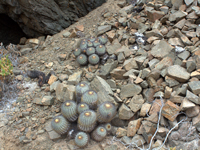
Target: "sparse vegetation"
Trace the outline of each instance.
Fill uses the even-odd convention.
[[[8,55],[5,56],[0,59],[0,75],[4,78],[7,76],[12,75],[13,66],[12,63],[8,57]]]

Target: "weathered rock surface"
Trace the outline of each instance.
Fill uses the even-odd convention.
[[[29,36],[37,36],[57,33],[71,25],[73,23],[77,21],[79,17],[85,16],[88,12],[104,3],[106,1],[105,0],[75,1],[64,0],[62,1],[51,0],[47,1],[36,1],[32,0],[28,1],[22,1],[14,0],[12,1],[0,1],[0,12],[6,14],[15,21],[17,22],[24,32],[25,33]]]

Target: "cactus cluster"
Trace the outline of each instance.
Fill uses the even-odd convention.
[[[89,63],[93,65],[95,65],[99,63],[101,58],[105,53],[106,55],[106,49],[105,45],[108,41],[108,39],[106,35],[102,35],[96,38],[94,37],[86,38],[88,39],[83,39],[80,44],[79,48],[75,49],[73,52],[73,53],[76,58],[77,62],[81,65],[87,65]]]
[[[86,82],[82,82],[77,85],[75,89],[76,101],[70,100],[66,100],[61,106],[61,115],[54,117],[51,123],[53,130],[57,132],[59,134],[67,134],[70,130],[70,126],[74,126],[73,122],[75,122],[77,127],[78,131],[74,138],[75,142],[76,145],[81,148],[85,147],[88,144],[90,137],[94,140],[99,142],[103,140],[111,131],[112,126],[109,122],[115,117],[116,113],[116,108],[114,104],[108,101],[106,101],[102,103],[97,106],[98,101],[98,97],[97,93],[93,90],[91,90],[89,86]]]

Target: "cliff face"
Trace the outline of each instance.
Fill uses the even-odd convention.
[[[28,36],[33,37],[34,37],[46,34],[54,34],[64,29],[73,23],[77,21],[77,19],[83,16],[84,16],[90,11],[104,3],[107,0],[51,0],[5,0],[0,0],[0,13],[6,14],[15,21],[17,22],[22,29]]]

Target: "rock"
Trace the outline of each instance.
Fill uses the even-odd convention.
[[[146,88],[148,89],[144,89],[143,92],[144,98],[149,102],[153,102],[154,99],[153,96],[155,93],[154,89],[152,88]]]
[[[123,103],[119,109],[119,118],[123,120],[129,120],[132,116],[133,118],[134,113],[124,104]]]
[[[186,98],[196,104],[200,104],[200,100],[199,97],[188,90],[186,92]]]
[[[144,140],[143,136],[137,134],[136,133],[134,137],[133,137],[131,142],[137,145],[137,146],[141,146],[145,144],[146,141]]]
[[[113,92],[109,84],[102,78],[98,76],[96,76],[93,80],[90,85],[91,88],[97,92],[101,91],[102,92],[107,94],[108,95],[113,95]]]
[[[119,138],[127,135],[127,130],[123,128],[120,127],[117,129],[116,136],[117,137]]]
[[[21,50],[20,48],[20,52],[23,56],[24,55],[32,51],[32,48],[22,48]]]
[[[41,101],[42,106],[43,105],[48,105],[46,106],[50,105],[53,105],[54,101],[54,98],[51,96],[44,96]],[[36,104],[37,104],[37,103],[36,102]]]
[[[110,55],[115,53],[115,51],[121,47],[121,45],[118,40],[119,39],[115,39],[112,43],[113,44],[107,44],[106,47],[108,54],[110,54]]]
[[[114,89],[118,86],[116,86],[116,83],[113,79],[109,79],[105,81],[110,85],[110,86],[113,90]]]
[[[174,26],[175,27],[181,29],[182,29],[185,24],[186,20],[184,17],[183,19],[177,22]]]
[[[123,63],[125,59],[124,55],[121,51],[121,53],[119,53],[117,59],[119,63]]]
[[[187,71],[190,73],[196,69],[196,63],[193,61],[187,61],[186,64]]]
[[[17,75],[16,78],[17,80],[22,81],[23,79],[23,75]]]
[[[110,72],[111,77],[116,78],[114,79],[120,80],[124,79],[123,73],[124,75],[126,72],[124,69],[116,68],[114,69]]]
[[[123,99],[125,98],[134,96],[141,93],[142,89],[139,85],[133,84],[126,84],[128,85],[124,85],[121,89],[120,97]]]
[[[170,14],[169,19],[170,22],[174,21],[178,21],[184,18],[187,14],[187,13],[179,10],[179,11],[174,12],[176,13]]]
[[[152,123],[149,121],[142,121],[142,127],[144,128],[144,132],[142,134],[146,142],[149,143],[152,137],[156,130],[156,124]]]
[[[100,35],[110,30],[111,30],[111,25],[102,25],[104,26],[99,26],[97,30],[97,35]]]
[[[172,92],[172,88],[171,88],[167,86],[165,87],[164,98],[170,98]]]
[[[51,140],[56,140],[61,139],[61,135],[52,130],[53,131],[49,131],[49,133],[48,131],[49,137]]]
[[[195,106],[196,105],[188,100],[186,99],[188,98],[184,98],[181,104],[181,109],[184,110],[185,110],[195,107]]]
[[[55,82],[50,85],[50,92],[54,92],[56,89],[58,83],[60,83],[60,81],[57,81]]]
[[[128,14],[132,12],[134,8],[133,5],[128,5],[130,6],[123,7],[119,12],[120,14],[123,10],[124,11]]]
[[[185,111],[187,116],[192,118],[197,116],[198,115],[200,110],[199,111],[199,106],[195,106],[191,108],[190,108]]]
[[[188,37],[181,33],[182,32],[178,29],[173,30],[175,31],[175,32],[185,45],[189,45],[188,46],[192,45],[192,43],[188,38]]]
[[[67,85],[62,83],[58,83],[56,89],[56,99],[62,102],[63,102],[67,99],[68,100],[75,100],[75,86],[71,85]]]
[[[101,66],[100,72],[99,76],[103,78],[107,78],[105,77],[108,76],[113,69],[117,67],[118,63],[117,61],[114,61],[110,63],[106,63],[105,65]]]
[[[129,106],[131,110],[135,113],[136,111],[137,113],[138,109],[139,111],[145,101],[144,100],[142,96],[143,95],[135,95],[131,100],[128,106]]]
[[[59,54],[58,57],[61,61],[63,61],[67,58],[67,54]]]
[[[131,138],[127,136],[123,136],[121,139],[121,141],[125,143],[126,144],[130,144],[131,142]]]
[[[80,82],[82,73],[82,71],[77,71],[79,72],[76,72],[69,76],[68,83],[71,84],[76,85]]]
[[[184,1],[186,5],[187,6],[188,6],[193,3],[194,0],[184,0]]]
[[[138,66],[134,58],[131,58],[127,60],[126,59],[123,65],[123,67],[124,67],[126,71],[128,71],[132,69],[138,69]]]
[[[157,100],[154,100],[150,110],[149,115],[151,115],[151,114],[159,112],[161,107],[162,106],[164,102],[163,102],[159,99],[155,99]]]
[[[85,16],[88,12],[104,3],[106,1],[102,0],[88,1],[88,3],[84,3],[83,1],[79,2],[74,1],[72,4],[69,0],[59,1],[49,0],[51,1],[43,1],[35,2],[34,0],[28,1],[20,1],[14,0],[15,1],[8,1],[0,3],[2,4],[7,8],[1,7],[1,12],[4,12],[5,14],[9,14],[10,19],[11,18],[19,24],[25,34],[30,37],[37,37],[41,35],[51,35],[57,33],[66,28],[77,21],[78,18],[81,17]],[[77,10],[81,10],[80,12]]]
[[[63,81],[68,79],[68,75],[66,74],[62,74],[59,76],[59,80]]]
[[[133,121],[130,121],[128,125],[127,134],[128,137],[133,136],[135,135],[137,131],[140,127],[142,119],[141,118]]]
[[[176,118],[180,110],[181,110],[179,106],[176,105],[172,102],[168,100],[164,105],[162,111],[162,116],[163,116],[171,121],[174,121]]]
[[[141,108],[140,112],[140,116],[143,117],[145,117],[148,113],[151,107],[151,104],[147,103],[144,103]]]
[[[164,38],[163,37],[163,36],[159,31],[158,29],[153,29],[155,30],[147,31],[145,35],[147,38],[154,36],[159,38],[160,39]]]
[[[175,65],[168,67],[167,71],[167,75],[171,77],[180,82],[185,82],[190,78],[190,74],[186,71],[186,69],[178,65]]]
[[[154,21],[158,20],[164,16],[166,14],[162,11],[149,10],[151,11],[147,11],[147,18],[152,22],[156,22]]]
[[[65,38],[69,37],[71,33],[68,31],[67,31],[62,34],[64,38]]]
[[[48,82],[49,85],[53,84],[56,80],[57,82],[58,77],[54,75],[51,75]]]
[[[161,40],[157,45],[152,48],[151,53],[154,57],[162,58],[171,52],[172,48],[168,43],[163,40]]]
[[[195,94],[200,94],[200,81],[191,81],[193,82],[189,82],[188,84],[191,91]]]

